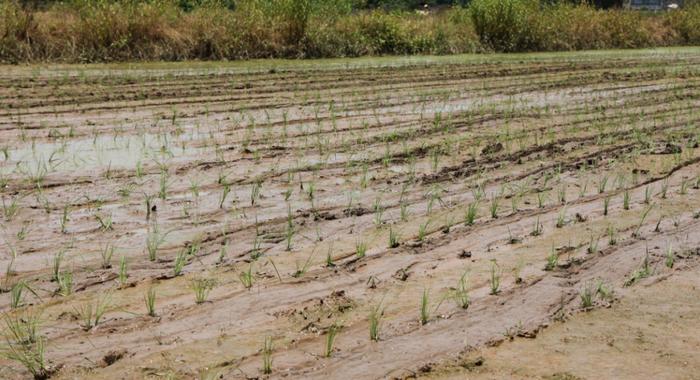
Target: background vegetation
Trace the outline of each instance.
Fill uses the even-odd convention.
[[[444,54],[491,51],[545,51],[614,48],[632,48],[700,44],[700,6],[691,4],[680,10],[655,14],[625,10],[618,8],[601,9],[585,3],[529,0],[478,0],[453,2],[446,0],[430,0],[430,13],[420,11],[424,2],[409,0],[105,0],[34,1],[0,0],[0,61],[13,63],[40,61],[85,62],[137,60],[237,59],[279,57],[301,58],[396,54]]]

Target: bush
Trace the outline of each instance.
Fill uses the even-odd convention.
[[[36,24],[34,20],[33,14],[22,9],[17,2],[0,2],[0,59],[13,63],[30,60],[33,58],[31,52],[31,41],[30,37],[36,28]]]
[[[475,29],[482,43],[487,47],[496,51],[507,52],[526,50],[529,45],[529,34],[530,20],[537,11],[539,4],[534,0],[475,0],[470,3],[471,16]]]
[[[680,11],[672,11],[667,14],[666,24],[676,33],[680,43],[690,45],[700,45],[700,2],[694,2],[684,10]]]
[[[358,4],[368,6],[365,0],[213,0],[69,0],[65,2],[48,2],[40,7],[25,7],[17,0],[0,0],[0,61],[13,63],[39,61],[83,62],[142,60],[232,59],[283,57],[333,57],[392,54],[448,54],[487,51],[544,51],[613,48],[633,48],[700,43],[700,2],[681,10],[655,14],[616,9],[602,10],[588,6],[554,1],[541,3],[537,0],[473,0],[468,8],[456,6],[429,13],[410,11],[358,10]]]

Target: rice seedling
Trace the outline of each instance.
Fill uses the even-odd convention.
[[[201,304],[207,301],[209,294],[213,289],[216,285],[216,280],[207,278],[196,278],[191,281],[190,286],[194,293],[195,299],[195,304]]]
[[[464,221],[465,225],[469,226],[474,224],[477,216],[478,208],[478,201],[473,201],[475,202],[470,203],[465,214]]]
[[[249,266],[247,271],[240,272],[239,279],[242,285],[247,289],[251,289],[253,285],[254,281],[254,277],[252,271],[252,264],[250,265]]]
[[[453,298],[455,302],[459,307],[463,309],[467,309],[470,305],[471,301],[469,294],[468,278],[467,277],[468,273],[465,271],[461,276],[453,292]]]
[[[495,195],[492,195],[491,200],[490,206],[490,210],[491,218],[494,219],[498,218],[499,197]]]
[[[111,293],[107,293],[97,298],[93,303],[88,301],[75,308],[75,311],[78,317],[80,323],[83,330],[88,331],[99,325],[107,311],[111,303]]]
[[[381,302],[376,305],[371,307],[368,319],[369,319],[369,333],[371,341],[379,341],[379,333],[380,329],[381,321],[384,315],[384,309]]]
[[[156,296],[156,292],[154,287],[150,287],[144,296],[144,301],[146,306],[147,314],[147,315],[151,317],[155,317],[158,315],[157,314],[155,310]]]
[[[36,296],[36,294],[27,284],[24,280],[20,280],[15,284],[12,287],[10,291],[10,307],[13,309],[19,308],[22,304],[23,296],[23,292],[25,289],[31,292]]]
[[[311,263],[316,251],[316,247],[315,246],[307,258],[301,266],[298,262],[295,263],[296,267],[296,269],[292,276],[296,278],[299,278],[304,276],[310,267]]]
[[[408,208],[407,204],[402,202],[400,205],[400,218],[402,222],[404,222],[408,221],[409,211],[408,213]]]
[[[651,188],[648,184],[645,188],[644,203],[645,204],[650,204],[651,200],[652,192]]]
[[[263,253],[261,249],[261,247],[262,241],[256,226],[256,233],[253,242],[253,246],[250,252],[250,256],[251,260],[255,261],[261,257]]]
[[[65,205],[62,210],[62,214],[60,219],[59,222],[60,228],[60,232],[64,234],[67,233],[67,225],[70,219],[69,220],[69,215],[70,209],[69,205]]]
[[[285,239],[286,245],[285,250],[287,251],[291,251],[292,249],[292,240],[295,233],[295,230],[292,217],[291,214],[291,209],[289,209],[289,216],[288,216],[286,228],[285,233]]]
[[[173,269],[173,276],[177,277],[181,275],[183,269],[187,262],[187,256],[188,258],[187,251],[183,249],[179,251],[178,252],[178,253],[176,257],[175,257]]]
[[[331,268],[335,267],[335,265],[333,255],[333,245],[332,242],[329,246],[326,257],[326,267]]]
[[[545,191],[541,191],[537,193],[538,208],[544,208],[547,197],[547,192]]]
[[[673,268],[675,261],[675,255],[673,251],[672,246],[670,243],[669,245],[666,252],[665,259],[665,264],[667,268]]]
[[[429,220],[424,223],[420,224],[419,227],[417,238],[417,241],[421,242],[424,241],[425,237],[427,233],[428,226],[430,222],[430,220]]]
[[[251,206],[255,206],[256,202],[257,202],[261,195],[262,187],[262,183],[259,181],[255,181],[257,182],[254,182],[251,188],[250,199],[250,204]],[[313,189],[314,187],[312,182],[309,186],[308,191],[309,195],[309,199],[313,199],[314,190]]]
[[[379,226],[383,224],[383,213],[384,211],[382,206],[381,206],[379,198],[376,198],[373,206],[374,214],[374,222],[376,226]]]
[[[63,272],[59,275],[57,283],[58,283],[59,288],[57,293],[63,296],[68,296],[72,293],[73,289],[73,276],[72,272]]]
[[[647,250],[644,259],[643,259],[641,267],[633,272],[629,279],[625,282],[625,286],[630,286],[634,284],[642,279],[649,277],[652,273],[652,271],[649,259],[649,252],[647,248]]]
[[[159,247],[164,243],[167,233],[162,233],[159,228],[157,223],[153,223],[151,228],[149,228],[147,232],[146,243],[146,248],[149,261],[156,261]]]
[[[608,241],[609,246],[613,246],[617,244],[617,232],[615,227],[611,225],[609,225],[607,229]]]
[[[55,254],[52,261],[52,281],[58,281],[60,276],[63,259],[65,252],[66,251],[62,250]]]
[[[547,271],[551,271],[555,269],[558,265],[559,256],[555,248],[553,246],[546,258],[546,264],[544,270]]]
[[[558,192],[558,199],[561,204],[566,204],[566,191],[567,189],[566,184],[562,184],[559,189]]]
[[[389,237],[388,248],[395,248],[399,246],[399,239],[398,232],[394,231],[393,227],[390,227],[389,233]]]
[[[231,185],[225,178],[222,182],[220,179],[220,184],[222,188],[222,193],[219,200],[219,209],[223,209],[225,203],[227,198],[231,191]]]
[[[448,234],[451,230],[454,225],[454,221],[455,217],[452,215],[446,215],[445,220],[445,222],[441,230],[444,234]]]
[[[263,364],[262,370],[263,374],[268,375],[272,373],[272,355],[273,347],[272,338],[268,336],[265,338],[262,350],[262,354]]]
[[[587,309],[591,308],[593,305],[595,295],[597,291],[597,287],[596,287],[590,282],[589,282],[581,288],[579,292],[579,296],[581,303],[582,308]]]
[[[13,342],[17,344],[28,345],[34,344],[41,338],[39,334],[40,322],[41,314],[29,311],[25,311],[21,313],[5,313],[3,317],[6,327],[7,328],[3,330],[5,339],[9,342]]]
[[[603,201],[603,215],[606,216],[607,216],[609,211],[610,197],[608,196],[609,197],[605,197]]]
[[[640,217],[640,220],[637,226],[632,235],[634,237],[640,237],[640,230],[643,225],[643,224],[653,207],[653,205],[648,205],[645,209]]]
[[[689,185],[690,181],[686,178],[682,179],[681,185],[679,189],[679,194],[682,195],[686,195]]]
[[[661,190],[660,194],[662,199],[666,199],[669,186],[669,179],[667,178],[663,180],[661,186]]]
[[[114,254],[115,249],[114,245],[107,243],[100,253],[101,259],[101,268],[104,269],[108,269],[112,267],[111,263],[113,254]]]
[[[490,288],[490,295],[496,295],[500,293],[500,289],[501,277],[502,273],[500,268],[495,260],[493,260],[491,265],[489,282]]]
[[[335,322],[328,329],[326,336],[326,341],[324,353],[323,357],[329,358],[332,356],[334,349],[334,345],[337,334],[340,328]]]
[[[561,228],[565,226],[566,224],[566,207],[565,207],[559,212],[556,223],[556,228]]]
[[[540,218],[539,216],[537,217],[532,230],[530,233],[530,235],[534,237],[539,236],[542,234],[543,230],[543,226],[540,222]]]
[[[119,263],[118,279],[120,286],[121,287],[122,287],[126,286],[128,279],[128,269],[127,265],[128,265],[126,256],[122,256]]]
[[[623,209],[625,210],[629,210],[630,208],[630,194],[628,189],[625,189],[625,190],[623,194]]]
[[[19,197],[13,197],[6,203],[5,197],[3,195],[2,200],[2,207],[3,215],[6,221],[10,222],[19,212],[20,208]]]
[[[595,239],[593,235],[591,235],[587,249],[587,253],[589,254],[593,254],[598,252],[598,245],[600,238],[601,237],[596,237]]]
[[[45,358],[45,339],[39,336],[33,344],[27,344],[19,343],[8,340],[5,346],[0,351],[0,356],[8,360],[16,362],[25,367],[35,380],[46,379],[50,377],[51,371]]]
[[[364,258],[366,254],[367,248],[367,244],[363,241],[359,241],[359,239],[356,243],[355,248],[355,253],[358,259]]]
[[[167,170],[163,169],[161,171],[159,185],[158,197],[162,200],[167,200],[168,195],[169,179],[169,175]]]
[[[598,192],[599,194],[603,194],[606,190],[608,179],[608,177],[607,176],[603,176],[598,184]]]
[[[419,320],[421,325],[427,324],[430,319],[429,300],[429,289],[424,289],[421,297],[420,308],[420,318]]]
[[[94,215],[100,226],[99,228],[103,231],[108,231],[113,230],[113,223],[112,216],[111,214],[103,215],[97,213]]]

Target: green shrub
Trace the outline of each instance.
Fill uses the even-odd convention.
[[[496,51],[509,52],[527,49],[529,42],[529,34],[530,18],[538,11],[538,2],[534,0],[473,0],[470,5],[471,17],[476,31],[482,43],[487,47]]]
[[[666,24],[675,32],[680,44],[695,45],[700,44],[700,2],[694,2],[684,10],[668,12],[666,16]]]
[[[428,13],[409,10],[386,11],[385,2],[369,3],[365,0],[234,0],[88,0],[48,1],[38,8],[24,8],[19,0],[0,0],[0,62],[14,63],[43,61],[80,62],[155,60],[220,59],[338,57],[371,55],[448,54],[488,51],[550,51],[613,48],[632,48],[700,44],[700,1],[683,9],[656,14],[617,9],[601,10],[588,5],[577,5],[555,1],[541,2],[537,0],[473,0],[467,8],[455,6]],[[376,6],[380,9],[366,10]]]

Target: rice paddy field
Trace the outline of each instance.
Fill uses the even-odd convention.
[[[250,379],[254,378],[353,379],[458,379],[697,378],[700,367],[700,159],[700,48],[567,53],[215,63],[2,66],[0,73],[0,308],[3,314],[0,379]]]

